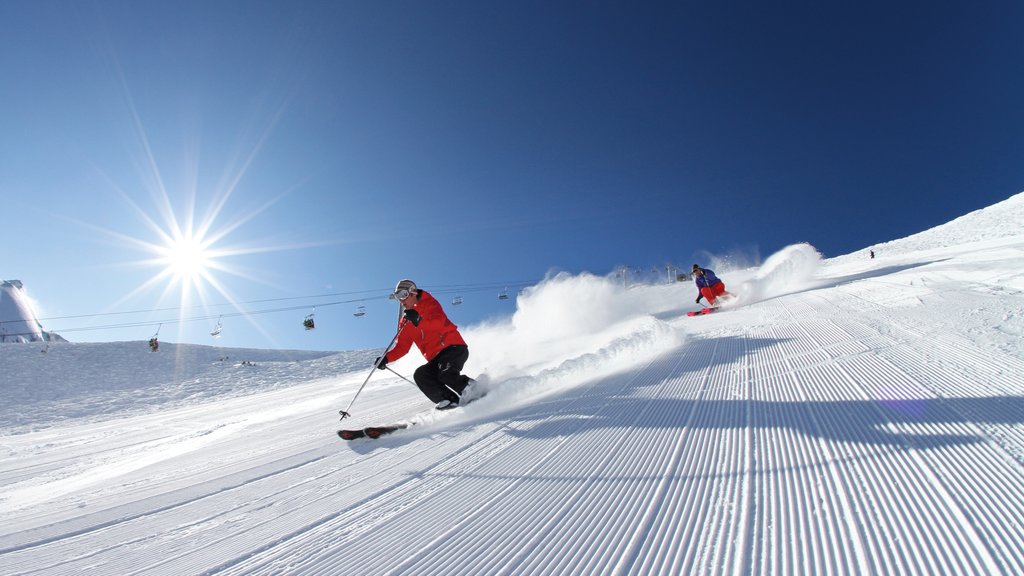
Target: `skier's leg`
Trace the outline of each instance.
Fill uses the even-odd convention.
[[[444,399],[448,399],[444,393],[444,386],[439,382],[437,366],[434,362],[429,362],[416,369],[414,373],[414,381],[425,396],[433,402],[437,403]]]
[[[716,297],[712,289],[708,287],[703,287],[699,290],[703,296],[708,302],[709,306],[713,306],[715,302]]]
[[[468,382],[468,377],[462,375],[461,371],[469,357],[468,347],[462,345],[448,346],[435,358],[434,362],[438,368],[438,378],[443,386],[449,400],[457,402],[460,398],[463,391]]]
[[[422,392],[432,401],[436,403],[445,400],[457,403],[468,379],[460,374],[461,370],[468,358],[468,347],[459,345],[447,347],[430,361],[417,369],[414,374],[414,380]]]
[[[711,297],[706,296],[708,300],[712,307],[720,306],[719,297],[726,294],[724,282],[720,282],[706,289],[711,295]]]

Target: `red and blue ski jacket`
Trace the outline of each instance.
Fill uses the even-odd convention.
[[[395,347],[386,353],[387,362],[393,362],[403,357],[410,349],[414,343],[425,358],[430,361],[446,347],[454,345],[467,345],[459,332],[456,325],[449,320],[438,301],[427,292],[423,290],[418,290],[418,303],[413,307],[420,315],[421,319],[418,326],[414,325],[410,322],[400,322],[400,330]]]
[[[695,274],[694,277],[695,283],[699,290],[701,287],[710,287],[720,283],[721,281],[712,270],[706,268],[702,268],[704,275]]]

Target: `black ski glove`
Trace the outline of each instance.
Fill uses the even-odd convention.
[[[384,370],[388,363],[388,359],[384,356],[380,356],[375,361],[375,365],[377,369]]]
[[[418,326],[421,320],[421,315],[414,309],[409,308],[404,311],[404,316],[407,321],[411,322],[414,326]]]

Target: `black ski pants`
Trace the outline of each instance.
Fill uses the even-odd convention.
[[[419,367],[414,374],[414,380],[421,391],[432,401],[436,403],[446,399],[453,402],[458,402],[459,398],[469,380],[467,376],[461,374],[462,369],[469,357],[468,347],[464,345],[453,345],[445,348],[426,364]]]

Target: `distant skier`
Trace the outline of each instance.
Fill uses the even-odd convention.
[[[715,275],[714,271],[710,269],[702,268],[697,264],[693,264],[692,273],[695,283],[698,289],[698,295],[695,302],[699,304],[702,298],[706,298],[710,307],[718,307],[717,301],[720,296],[732,296],[734,295],[726,291],[724,283]]]
[[[869,250],[870,258],[870,259],[874,259],[875,257],[875,253],[873,250]]]
[[[426,291],[417,288],[413,281],[404,278],[395,286],[394,295],[402,304],[403,313],[396,345],[384,355],[376,359],[378,369],[385,369],[388,363],[396,361],[404,357],[414,343],[428,361],[414,372],[415,384],[441,410],[458,406],[466,387],[473,380],[460,373],[469,356],[468,346],[455,325],[449,320],[438,301]]]

